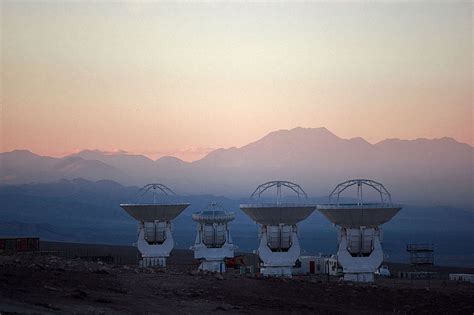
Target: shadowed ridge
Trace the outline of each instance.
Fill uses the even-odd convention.
[[[164,156],[159,158],[154,162],[161,167],[176,167],[188,165],[191,163],[182,160],[176,157],[172,156]]]

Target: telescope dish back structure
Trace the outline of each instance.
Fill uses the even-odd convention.
[[[328,220],[337,225],[347,227],[361,227],[359,226],[375,227],[379,226],[389,221],[401,210],[401,206],[383,205],[355,205],[347,204],[345,205],[318,205],[318,209]]]
[[[250,217],[254,221],[263,225],[276,225],[281,224],[294,225],[301,221],[305,220],[315,209],[315,206],[307,205],[287,204],[273,205],[269,204],[265,205],[251,204],[243,204],[239,208]]]
[[[372,180],[366,179],[352,179],[339,184],[334,188],[329,197],[329,204],[322,205],[318,205],[318,210],[333,223],[340,226],[349,227],[358,227],[363,226],[372,227],[376,227],[389,221],[399,212],[402,207],[401,205],[392,204],[391,195],[385,187],[381,184]],[[347,188],[357,185],[357,203],[340,203],[340,196]],[[380,203],[364,203],[363,198],[363,186],[372,188],[377,191],[380,196]]]
[[[138,221],[142,222],[165,221],[170,221],[174,219],[186,209],[190,205],[186,203],[177,203],[175,204],[121,204],[120,206],[130,215]]]
[[[257,252],[262,262],[261,271],[264,276],[292,276],[292,267],[299,257],[301,252],[297,235],[297,223],[305,219],[316,209],[315,205],[304,203],[282,203],[282,188],[286,188],[296,194],[300,201],[302,197],[306,202],[307,196],[303,189],[297,184],[286,181],[270,181],[257,187],[251,196],[255,203],[247,204],[241,204],[240,209],[252,219],[260,225],[259,230],[260,244]],[[261,195],[270,188],[276,188],[276,203],[260,203]]]
[[[383,253],[381,245],[381,241],[382,235],[379,226],[389,221],[401,210],[402,206],[397,204],[392,204],[391,195],[385,187],[380,183],[367,179],[352,179],[339,184],[335,188],[331,193],[329,197],[329,204],[318,205],[317,208],[323,215],[333,223],[339,226],[339,241],[338,260],[343,268],[345,280],[353,281],[370,282],[374,280],[374,274],[381,264],[383,260]],[[341,195],[347,188],[357,186],[357,202],[349,203],[340,203]],[[363,201],[363,187],[368,187],[374,189],[380,197],[380,202],[376,203]]]
[[[137,246],[142,255],[141,265],[148,266],[152,266],[156,265],[165,266],[166,262],[165,257],[168,257],[174,245],[174,243],[171,232],[171,221],[186,209],[189,205],[189,203],[176,202],[176,200],[166,200],[170,197],[177,197],[175,193],[165,185],[156,183],[146,185],[138,191],[135,197],[136,203],[130,204],[120,204],[121,207],[131,216],[139,222]],[[142,200],[149,192],[153,192],[153,202],[143,202]]]
[[[207,209],[193,214],[192,218],[197,224],[197,233],[195,243],[190,249],[194,250],[194,258],[202,261],[198,269],[214,272],[225,272],[226,269],[224,260],[227,258],[233,258],[236,246],[233,244],[228,223],[236,218],[234,212],[228,212],[215,203],[211,203]]]
[[[315,206],[310,204],[288,203],[285,204],[281,203],[281,188],[285,187],[296,193],[299,200],[302,196],[307,200],[307,195],[299,185],[286,181],[271,181],[258,186],[251,196],[251,200],[256,198],[256,203],[240,205],[240,209],[254,221],[263,225],[273,225],[284,224],[293,225],[305,219],[315,210]],[[276,187],[277,191],[277,196],[276,203],[259,203],[262,194],[271,187]]]

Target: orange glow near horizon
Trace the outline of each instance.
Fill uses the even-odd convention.
[[[199,159],[213,148],[241,146],[258,139],[272,131],[297,127],[325,127],[341,138],[362,137],[372,143],[388,138],[403,139],[453,137],[459,141],[473,145],[472,4],[468,2],[424,3],[268,3],[264,4],[186,3],[148,3],[10,2],[2,1],[1,6],[1,152],[25,148],[42,155],[62,156],[87,147],[106,151],[123,150],[156,158],[165,155],[173,155],[188,161]]]

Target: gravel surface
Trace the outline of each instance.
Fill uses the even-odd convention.
[[[303,276],[290,279],[256,277],[252,275],[240,275],[234,272],[222,275],[196,272],[194,265],[171,265],[164,269],[115,265],[49,256],[26,257],[22,256],[0,256],[0,314],[68,314],[75,313],[79,314],[184,313],[347,313],[458,313],[474,314],[474,284],[445,281],[431,281],[428,288],[424,282],[409,283],[399,282],[394,279],[380,279],[374,284],[343,283],[336,280],[327,282],[324,278]]]

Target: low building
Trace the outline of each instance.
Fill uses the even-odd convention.
[[[11,254],[19,252],[24,252],[39,251],[39,237],[9,237],[7,238],[0,238],[0,254]]]
[[[293,275],[323,274],[327,274],[335,276],[338,276],[342,274],[342,271],[338,264],[337,259],[335,255],[328,256],[322,255],[316,256],[300,256],[294,267],[292,269]]]
[[[458,281],[463,281],[467,282],[474,283],[474,274],[449,274],[449,280]]]
[[[439,279],[441,275],[437,272],[421,271],[400,271],[397,273],[397,277],[403,279],[420,280],[435,279]]]

